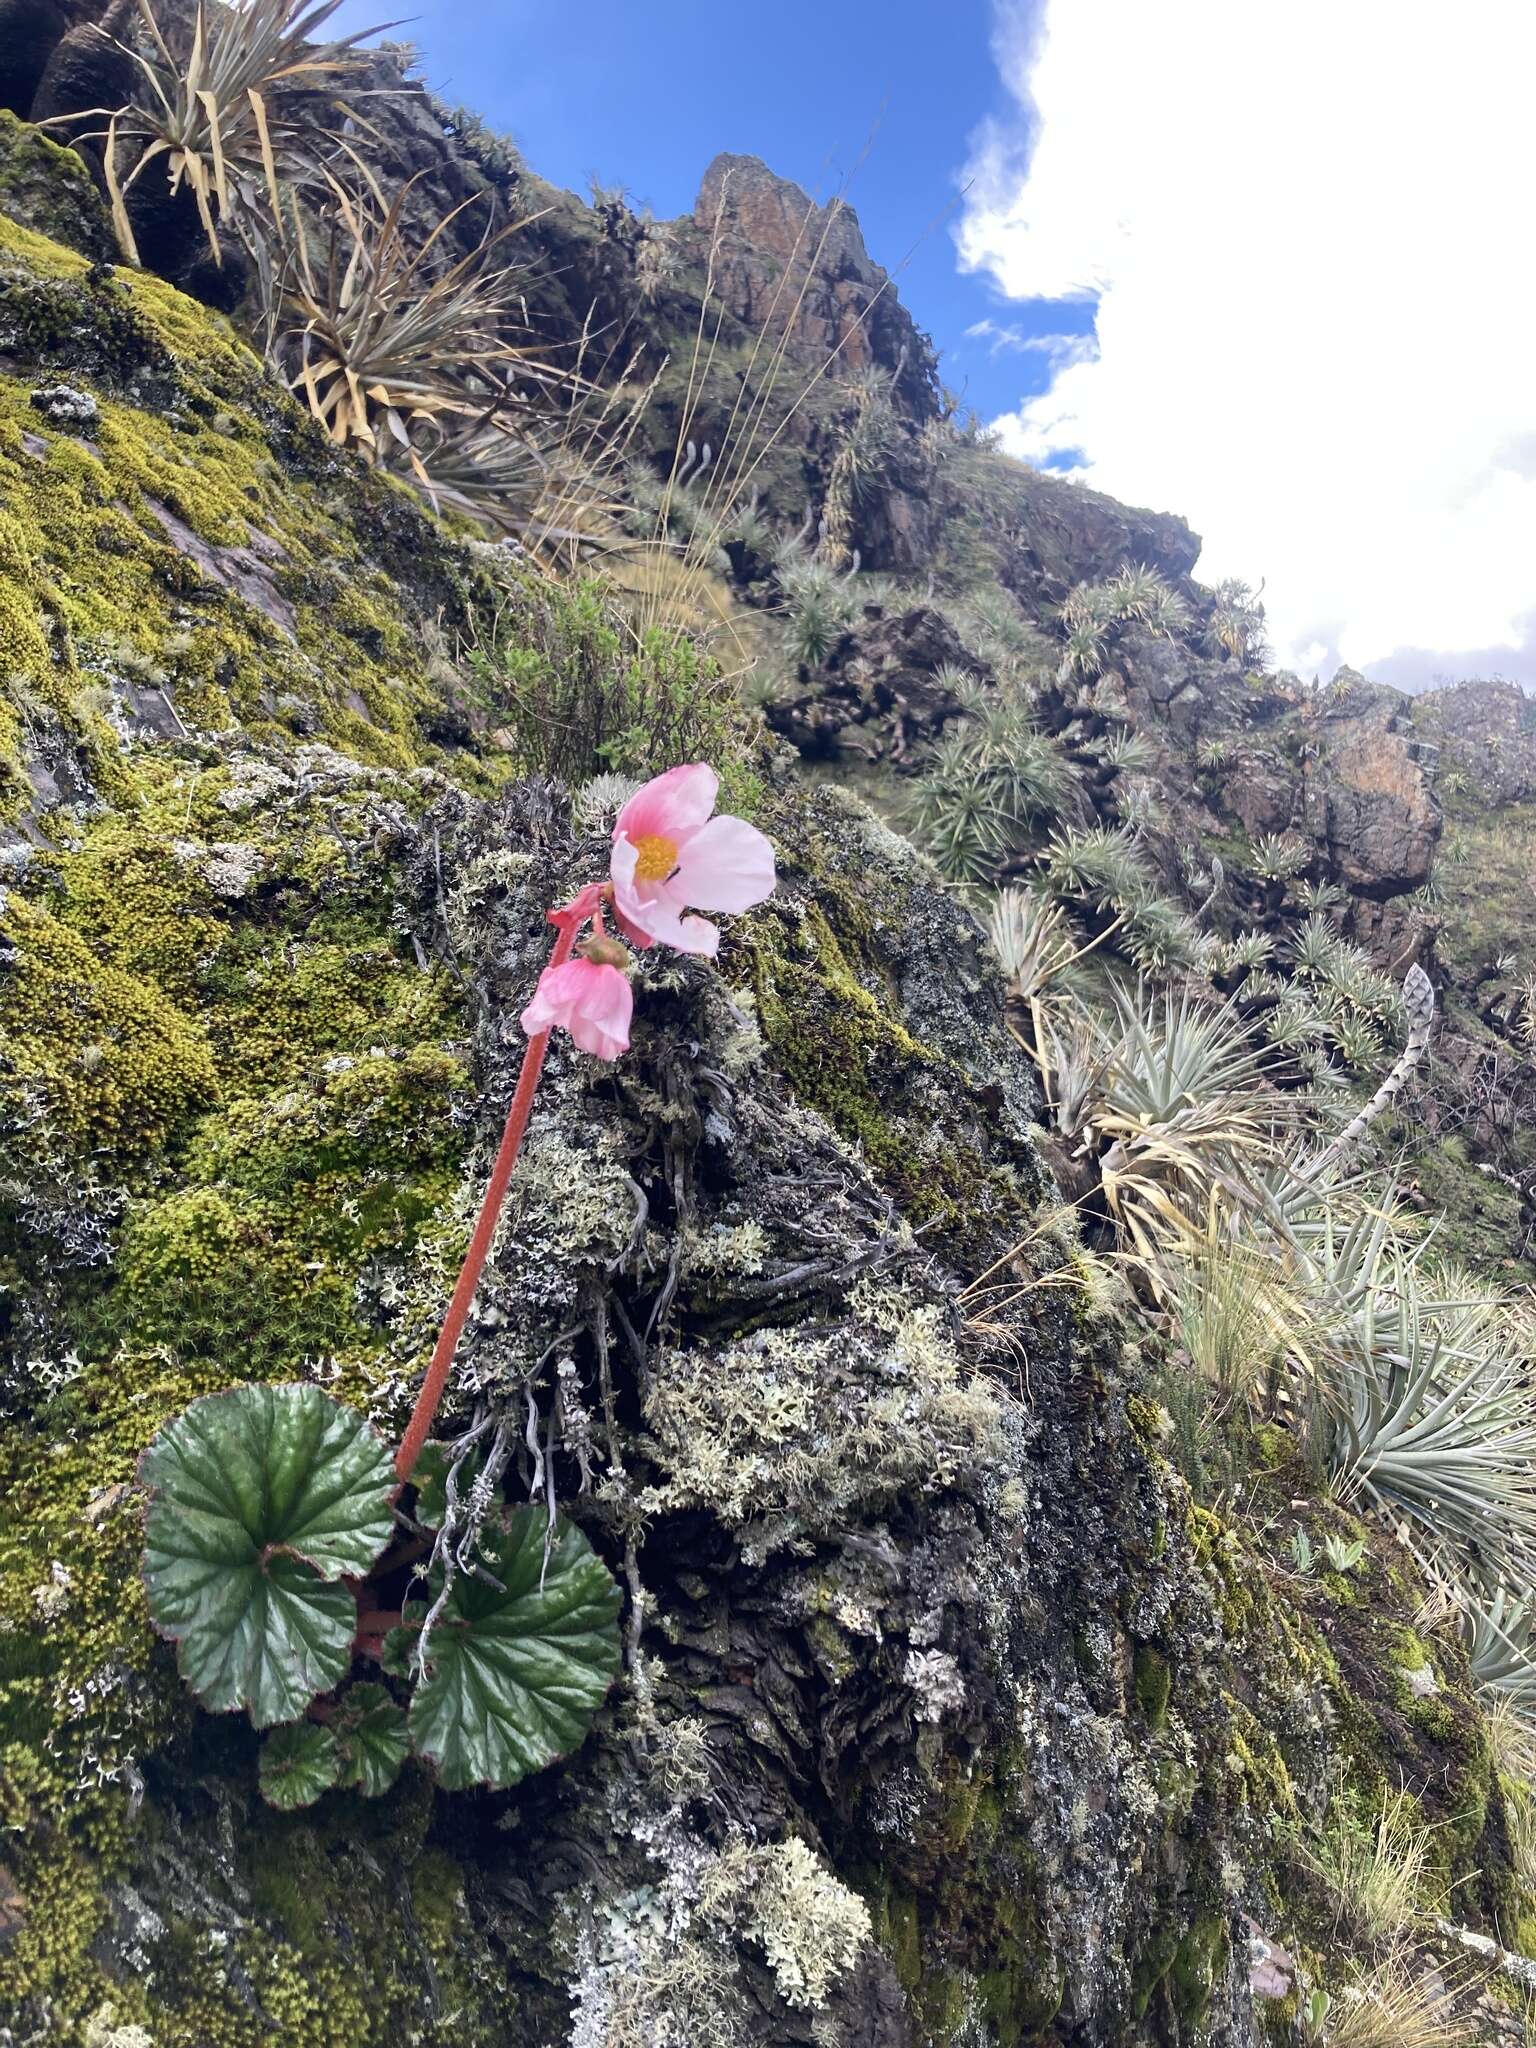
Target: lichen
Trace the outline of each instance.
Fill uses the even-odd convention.
[[[790,2005],[816,2007],[824,2004],[831,1986],[856,1962],[872,1931],[868,1907],[834,1877],[804,1841],[793,1839],[762,1852],[750,1883],[749,1932],[763,1947],[781,1994]]]
[[[755,1555],[843,1517],[855,1503],[873,1507],[906,1490],[944,1489],[961,1468],[985,1460],[999,1443],[999,1396],[968,1374],[932,1307],[883,1303],[865,1295],[861,1314],[825,1336],[769,1328],[718,1350],[671,1347],[657,1359],[645,1413],[664,1478],[641,1495],[646,1512],[705,1504],[749,1538]]]

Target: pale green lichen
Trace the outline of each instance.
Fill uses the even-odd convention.
[[[763,1947],[781,1993],[790,2005],[816,2008],[824,2004],[833,1985],[853,1966],[872,1936],[868,1906],[839,1881],[803,1840],[795,1838],[757,1853],[749,1886],[748,1931]]]
[[[776,1329],[761,1330],[718,1351],[671,1348],[657,1357],[645,1414],[665,1477],[641,1496],[646,1510],[706,1505],[739,1530],[752,1525],[753,1552],[778,1546],[799,1529],[824,1527],[857,1502],[877,1503],[903,1490],[948,1487],[959,1470],[984,1462],[999,1444],[1001,1395],[966,1370],[931,1306],[869,1296],[845,1328],[823,1335]]]

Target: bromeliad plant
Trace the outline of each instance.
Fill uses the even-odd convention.
[[[394,1457],[363,1417],[311,1385],[245,1386],[202,1398],[164,1427],[146,1451],[146,1574],[151,1621],[177,1645],[179,1669],[206,1708],[246,1712],[256,1728],[271,1728],[259,1766],[263,1794],[278,1807],[306,1806],[334,1786],[382,1794],[412,1753],[429,1763],[445,1787],[508,1787],[580,1744],[618,1669],[618,1587],[581,1532],[538,1506],[504,1507],[490,1494],[489,1511],[470,1536],[456,1520],[448,1450],[429,1441],[527,1126],[552,1029],[564,1028],[583,1051],[612,1060],[628,1048],[632,1008],[628,948],[604,927],[606,909],[629,944],[713,956],[720,934],[698,911],[740,912],[766,899],[775,885],[773,851],[763,834],[737,818],[713,816],[718,777],[702,762],[673,769],[632,794],[615,821],[609,877],[548,914],[558,933],[549,964],[520,1020],[529,1039],[482,1209],[413,1413]],[[385,1584],[403,1574],[426,1593],[392,1610],[376,1605]],[[416,1488],[414,1517],[398,1517],[395,1503],[407,1484]],[[359,1658],[377,1666],[381,1678],[347,1683]],[[453,1524],[454,1541],[433,1544],[416,1533]]]

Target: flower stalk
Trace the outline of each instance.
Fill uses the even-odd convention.
[[[470,1245],[461,1269],[418,1398],[395,1458],[396,1477],[403,1486],[409,1479],[430,1435],[452,1370],[453,1361],[494,1237],[500,1214],[523,1141],[551,1035],[549,1026],[527,1040],[516,1086]],[[549,962],[551,971],[569,961],[582,918],[575,905],[548,914],[559,932]]]
[[[668,771],[637,790],[620,812],[614,828],[609,880],[587,884],[572,902],[546,914],[559,932],[548,966],[520,1020],[529,1040],[475,1229],[409,1423],[394,1460],[397,1491],[408,1483],[432,1431],[523,1142],[552,1029],[557,1024],[568,1030],[579,1048],[602,1059],[614,1059],[628,1048],[633,999],[627,947],[605,929],[603,909],[607,902],[626,941],[645,949],[659,942],[684,952],[712,957],[719,944],[719,929],[689,910],[741,911],[766,899],[776,886],[773,850],[761,832],[738,818],[713,815],[719,780],[707,764],[694,762]],[[594,930],[574,960],[578,933],[590,918]]]

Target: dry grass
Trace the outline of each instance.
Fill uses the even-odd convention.
[[[1373,1822],[1362,1822],[1335,1802],[1320,1841],[1306,1852],[1306,1861],[1327,1890],[1334,1904],[1338,1927],[1355,1940],[1374,1943],[1399,1936],[1431,1907],[1425,1893],[1430,1879],[1430,1834],[1404,1795],[1383,1795],[1379,1812]]]
[[[1331,2000],[1325,2031],[1327,2048],[1462,2048],[1482,2038],[1475,2019],[1457,2012],[1458,1999],[1467,1986],[1435,1969],[1422,1966],[1402,1951],[1394,1951],[1379,1967],[1343,1989]]]

